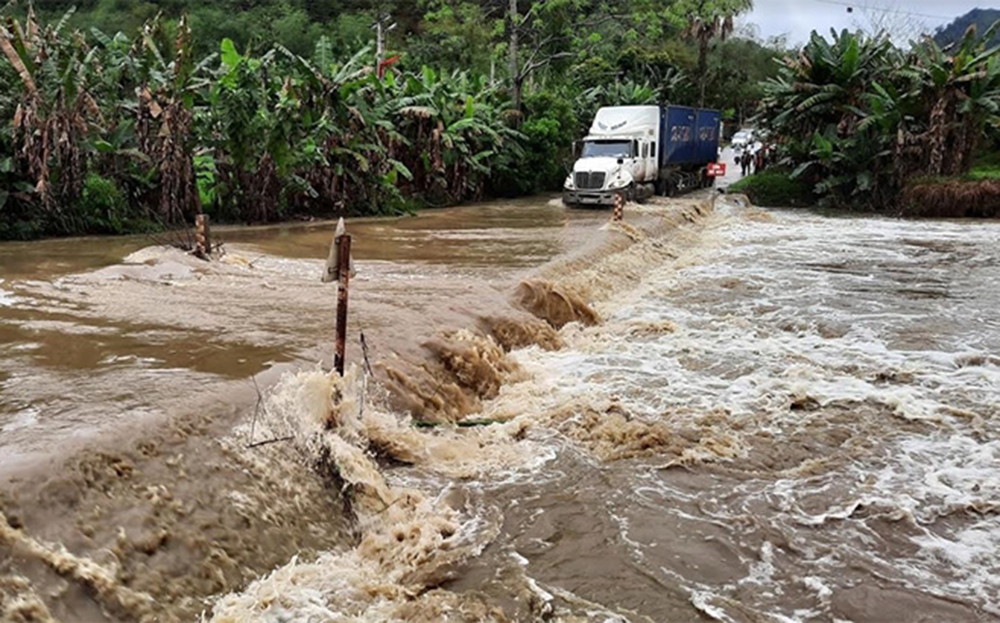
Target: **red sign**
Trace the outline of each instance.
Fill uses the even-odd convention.
[[[380,62],[377,67],[377,73],[379,79],[384,78],[387,68],[395,64],[399,61],[399,57],[397,56],[386,59]]]
[[[707,175],[710,177],[724,177],[726,174],[726,169],[727,165],[724,163],[709,163],[707,169]]]

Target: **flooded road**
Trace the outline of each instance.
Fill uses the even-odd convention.
[[[0,285],[0,470],[52,455],[68,436],[87,449],[58,474],[24,475],[0,493],[0,611],[83,621],[116,620],[321,621],[1000,621],[1000,412],[1000,224],[902,221],[759,209],[701,198],[629,207],[625,227],[606,227],[606,212],[566,211],[555,202],[525,201],[427,213],[418,218],[350,223],[359,271],[352,292],[352,317],[371,343],[374,377],[357,365],[341,380],[310,364],[328,357],[335,292],[318,281],[332,228],[328,225],[225,232],[228,255],[213,265],[127,241],[105,252],[85,241],[50,266],[23,257],[46,246],[0,249],[0,260],[19,257]],[[264,392],[259,404],[247,376],[255,374]],[[249,448],[248,441],[290,438],[288,442]],[[363,361],[355,339],[347,360]]]
[[[33,458],[50,454],[54,444],[77,444],[103,430],[187,410],[206,408],[232,399],[232,392],[247,391],[247,382],[232,384],[280,363],[327,359],[333,333],[336,287],[319,284],[333,231],[333,223],[249,229],[222,228],[216,233],[228,251],[218,266],[208,266],[171,251],[148,249],[150,238],[92,238],[0,245],[0,458],[0,471]],[[445,322],[459,304],[469,304],[470,313],[497,292],[475,294],[489,282],[503,288],[506,280],[581,244],[606,215],[594,212],[567,212],[557,202],[518,202],[432,211],[401,219],[361,219],[350,222],[360,273],[354,282],[355,302],[362,317],[367,305],[385,303],[376,318],[360,318],[355,327],[367,331],[376,351],[390,340],[405,354],[433,335],[420,333],[420,320],[408,317],[415,306],[431,309]],[[410,336],[398,325],[387,336],[381,325],[413,324]]]

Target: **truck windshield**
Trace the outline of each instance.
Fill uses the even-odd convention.
[[[632,157],[632,141],[585,141],[581,158],[602,157],[608,157],[619,158]]]

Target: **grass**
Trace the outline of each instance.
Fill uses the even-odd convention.
[[[1000,180],[1000,152],[995,152],[979,157],[968,174],[964,177],[972,181],[993,180]]]
[[[787,171],[773,169],[744,178],[728,187],[728,192],[746,194],[755,205],[770,207],[807,207],[815,204],[815,198],[808,184],[800,180],[792,180]]]
[[[934,183],[969,182],[975,182],[987,180],[1000,180],[1000,152],[987,152],[979,155],[968,173],[957,176],[951,176],[923,177],[915,178],[910,181],[910,185],[920,185]]]

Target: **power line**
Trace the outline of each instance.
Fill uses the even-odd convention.
[[[852,10],[856,7],[863,10],[877,11],[877,12],[898,14],[917,17],[921,17],[938,20],[954,20],[956,16],[948,16],[934,15],[897,9],[880,7],[869,5],[859,5],[837,0],[814,0],[817,2],[834,5],[844,6]]]

